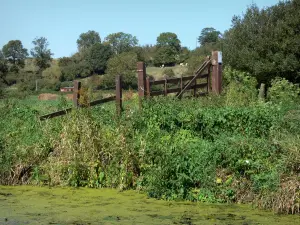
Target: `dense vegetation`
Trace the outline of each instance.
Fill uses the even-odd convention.
[[[166,199],[187,199],[192,201],[215,202],[255,202],[259,207],[268,208],[287,213],[299,213],[300,193],[299,185],[300,159],[300,146],[299,87],[283,79],[274,79],[266,100],[259,99],[253,78],[233,70],[225,69],[226,89],[222,96],[209,96],[205,98],[177,100],[171,97],[154,98],[143,103],[143,111],[139,110],[135,95],[126,94],[124,101],[124,111],[121,118],[116,117],[114,104],[78,110],[64,117],[41,122],[36,117],[45,111],[44,107],[35,108],[22,100],[10,99],[2,101],[1,109],[0,158],[0,180],[2,184],[36,184],[82,186],[97,188],[104,187],[111,187],[123,189],[133,188],[147,192],[150,197]],[[55,107],[62,108],[66,103],[61,99]],[[235,97],[242,95],[242,99]]]
[[[232,27],[223,36],[214,28],[203,28],[199,40],[202,46],[192,51],[182,46],[176,34],[167,32],[158,35],[156,46],[138,46],[137,37],[122,32],[111,34],[102,40],[97,32],[91,31],[81,34],[77,41],[78,51],[72,56],[53,60],[47,39],[43,37],[33,40],[34,47],[31,51],[32,59],[28,59],[28,51],[19,40],[9,41],[0,52],[0,93],[3,98],[0,102],[0,184],[23,184],[84,186],[96,188],[109,187],[124,189],[132,188],[146,192],[149,196],[161,199],[183,199],[206,202],[253,202],[259,207],[287,213],[300,213],[300,129],[299,86],[294,83],[299,82],[300,49],[299,40],[299,0],[281,2],[272,7],[261,10],[254,6],[249,7],[244,17],[234,17]],[[143,110],[139,111],[135,93],[124,96],[124,111],[121,118],[115,117],[115,104],[75,110],[67,116],[42,122],[37,117],[46,112],[67,107],[68,103],[64,98],[50,103],[42,102],[35,104],[33,98],[7,97],[4,93],[7,87],[15,87],[24,96],[24,90],[35,90],[35,81],[39,79],[39,86],[47,90],[56,90],[74,79],[90,77],[94,86],[100,89],[113,86],[115,74],[124,74],[125,88],[136,88],[136,62],[141,60],[152,66],[171,66],[183,62],[189,63],[187,73],[191,73],[211,51],[221,49],[224,53],[224,91],[221,96],[210,96],[199,99],[154,98],[143,103]],[[267,96],[259,99],[257,88],[264,81],[268,87]],[[163,71],[169,76],[176,76],[171,67]],[[101,75],[100,81],[95,83],[96,75]]]

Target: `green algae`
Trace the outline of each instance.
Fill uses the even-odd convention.
[[[282,224],[289,225],[300,224],[300,219],[299,215],[276,215],[270,212],[255,209],[248,205],[240,205],[210,204],[186,202],[169,201],[157,200],[149,198],[145,195],[134,191],[128,191],[120,192],[114,189],[62,188],[55,188],[24,186],[0,186],[0,224],[14,225],[25,224],[55,224],[59,225],[66,224],[205,224],[241,224],[245,225],[256,224]]]

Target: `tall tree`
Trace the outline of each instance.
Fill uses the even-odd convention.
[[[8,71],[7,61],[4,56],[1,50],[0,51],[0,81],[6,83],[5,78],[6,75]]]
[[[121,54],[121,53],[130,51],[132,48],[138,45],[138,39],[134,36],[130,34],[122,32],[117,32],[119,33],[113,33],[108,35],[105,39],[106,44],[109,44],[112,48],[113,52],[116,54]]]
[[[45,37],[39,37],[41,38],[36,38],[31,42],[34,44],[34,48],[31,49],[31,55],[35,58],[35,62],[36,66],[38,66],[40,72],[49,67],[52,60],[52,57],[51,57],[53,54],[49,48],[48,50],[48,47],[49,43]]]
[[[154,57],[154,64],[157,65],[165,64],[168,65],[172,65],[176,63],[178,61],[181,49],[181,45],[180,41],[175,33],[167,32],[163,33],[162,33],[157,37],[156,50],[157,48],[156,53]]]
[[[201,34],[198,38],[198,42],[203,46],[206,44],[211,43],[216,43],[218,40],[221,33],[221,32],[216,30],[216,29],[211,27],[207,27],[202,29]]]
[[[86,59],[89,65],[94,73],[103,74],[106,69],[107,63],[112,54],[112,51],[110,46],[101,44],[102,43],[97,43],[92,46],[87,56],[87,59]]]
[[[116,75],[122,75],[122,76],[124,87],[128,87],[130,86],[133,88],[137,86],[136,68],[137,58],[137,54],[134,52],[123,52],[123,53],[116,55],[113,57],[109,59],[107,66],[106,75],[108,78],[106,82],[113,84],[115,83],[115,79]]]
[[[175,50],[173,51],[179,52],[181,48],[181,43],[176,34],[171,32],[163,32],[165,33],[161,33],[157,38],[157,41],[156,45],[158,48],[163,47],[170,47]]]
[[[243,16],[234,16],[232,20],[232,28],[227,31],[224,36],[224,52],[223,56],[225,64],[229,65],[235,69],[247,72],[256,77],[259,83],[262,82],[269,84],[272,79],[277,76],[282,77],[294,82],[300,82],[300,28],[299,30],[300,19],[299,15],[300,9],[300,1],[283,1],[271,7],[260,9],[255,5],[251,5]]]
[[[89,30],[89,31],[85,33],[81,33],[78,39],[77,38],[77,43],[78,49],[79,51],[83,51],[90,48],[91,47],[95,44],[97,43],[101,43],[101,39],[99,33],[95,31],[91,30]]]
[[[3,55],[8,61],[10,65],[9,71],[18,72],[20,68],[23,68],[25,64],[25,60],[28,55],[27,49],[25,48],[23,48],[22,42],[19,40],[11,40],[5,45],[4,45],[2,49]]]

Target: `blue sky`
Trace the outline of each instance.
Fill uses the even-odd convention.
[[[55,0],[49,1],[41,0],[0,0],[0,19],[1,23],[0,44],[0,48],[10,40],[21,40],[25,48],[32,49],[32,40],[36,37],[45,36],[50,43],[49,47],[54,54],[54,58],[65,56],[69,56],[77,51],[77,46],[76,41],[80,34],[89,30],[94,30],[98,32],[102,40],[109,34],[122,31],[133,35],[137,37],[140,45],[147,44],[155,44],[157,36],[162,32],[172,32],[176,33],[181,41],[182,45],[192,49],[196,48],[196,39],[199,35],[202,28],[209,27],[213,27],[222,32],[230,28],[231,24],[231,20],[234,15],[241,15],[250,4],[254,3],[261,7],[271,6],[279,2],[279,0],[216,0],[212,1],[202,0],[151,0],[143,2],[142,0]]]

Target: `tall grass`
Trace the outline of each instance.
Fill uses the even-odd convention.
[[[242,98],[234,104],[228,104],[238,100],[229,96],[238,96],[239,89],[229,89],[224,96],[209,96],[205,98],[179,100],[169,97],[158,97],[143,102],[143,110],[138,110],[136,99],[126,101],[125,110],[120,118],[116,117],[114,103],[96,107],[79,109],[63,117],[41,122],[37,120],[38,111],[23,106],[17,101],[2,101],[0,126],[4,128],[0,132],[0,182],[4,184],[27,183],[54,185],[84,186],[96,188],[107,187],[118,188],[122,190],[132,188],[146,192],[149,196],[161,199],[187,199],[192,201],[215,202],[252,202],[261,207],[288,213],[299,213],[300,195],[298,175],[300,171],[300,120],[299,115],[300,109],[297,99],[280,103],[272,102],[261,102],[251,97],[247,105]]]

